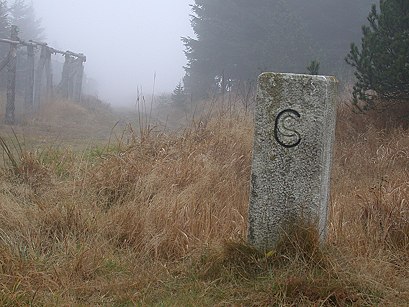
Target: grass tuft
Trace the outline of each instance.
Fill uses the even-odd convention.
[[[322,266],[325,265],[325,257],[320,238],[317,225],[303,218],[298,218],[293,221],[283,230],[274,250],[271,251],[267,254],[272,261],[281,265],[287,265],[293,262],[299,262],[304,264],[313,266],[318,265]]]

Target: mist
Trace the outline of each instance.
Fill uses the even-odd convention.
[[[36,16],[42,19],[46,41],[53,47],[60,49],[83,53],[87,56],[85,71],[88,78],[95,80],[98,88],[98,97],[114,105],[132,105],[135,101],[137,87],[142,88],[144,95],[151,95],[154,88],[155,93],[171,92],[178,82],[183,78],[186,59],[183,52],[184,47],[179,37],[193,35],[189,19],[191,0],[166,1],[160,0],[143,1],[139,0],[106,1],[96,0],[72,0],[68,1],[58,0],[33,0]]]

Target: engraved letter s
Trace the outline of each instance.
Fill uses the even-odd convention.
[[[282,146],[286,148],[290,148],[295,147],[299,145],[301,141],[301,137],[299,133],[295,130],[290,127],[286,127],[286,121],[289,119],[297,120],[295,119],[302,117],[296,110],[290,109],[285,109],[278,114],[276,118],[275,124],[274,135],[275,140]]]

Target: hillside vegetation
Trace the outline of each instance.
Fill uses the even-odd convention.
[[[222,108],[196,120],[179,132],[166,132],[148,121],[126,128],[120,138],[114,138],[90,149],[70,149],[70,142],[76,143],[75,131],[83,132],[91,126],[110,131],[116,121],[105,120],[93,123],[88,120],[79,121],[63,146],[19,146],[15,138],[4,136],[5,127],[1,127],[3,149],[11,151],[3,155],[4,162],[0,177],[0,306],[44,305],[87,306],[103,305],[126,306],[140,305],[177,306],[231,305],[322,306],[405,306],[409,300],[409,131],[396,125],[385,124],[383,114],[357,115],[340,102],[333,169],[328,241],[320,246],[315,232],[307,225],[300,224],[283,238],[274,251],[263,255],[246,244],[248,199],[253,135],[252,114],[237,107]],[[35,130],[36,123],[26,122],[26,131],[41,131],[30,136],[33,144],[42,138],[43,129]],[[61,122],[57,119],[50,121],[49,131],[55,131]],[[70,109],[61,105],[57,114],[63,118]],[[90,110],[84,109],[84,116],[89,120]]]

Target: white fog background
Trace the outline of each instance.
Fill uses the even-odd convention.
[[[193,35],[189,19],[190,5],[194,0],[119,0],[115,1],[107,0],[33,0],[36,16],[42,19],[46,41],[53,47],[60,49],[83,53],[87,56],[86,71],[88,77],[97,80],[99,97],[114,105],[134,105],[137,86],[142,87],[144,95],[150,95],[153,87],[154,74],[156,73],[156,82],[155,91],[158,95],[163,92],[171,92],[184,75],[183,65],[187,62],[183,52],[184,47],[179,37]]]

